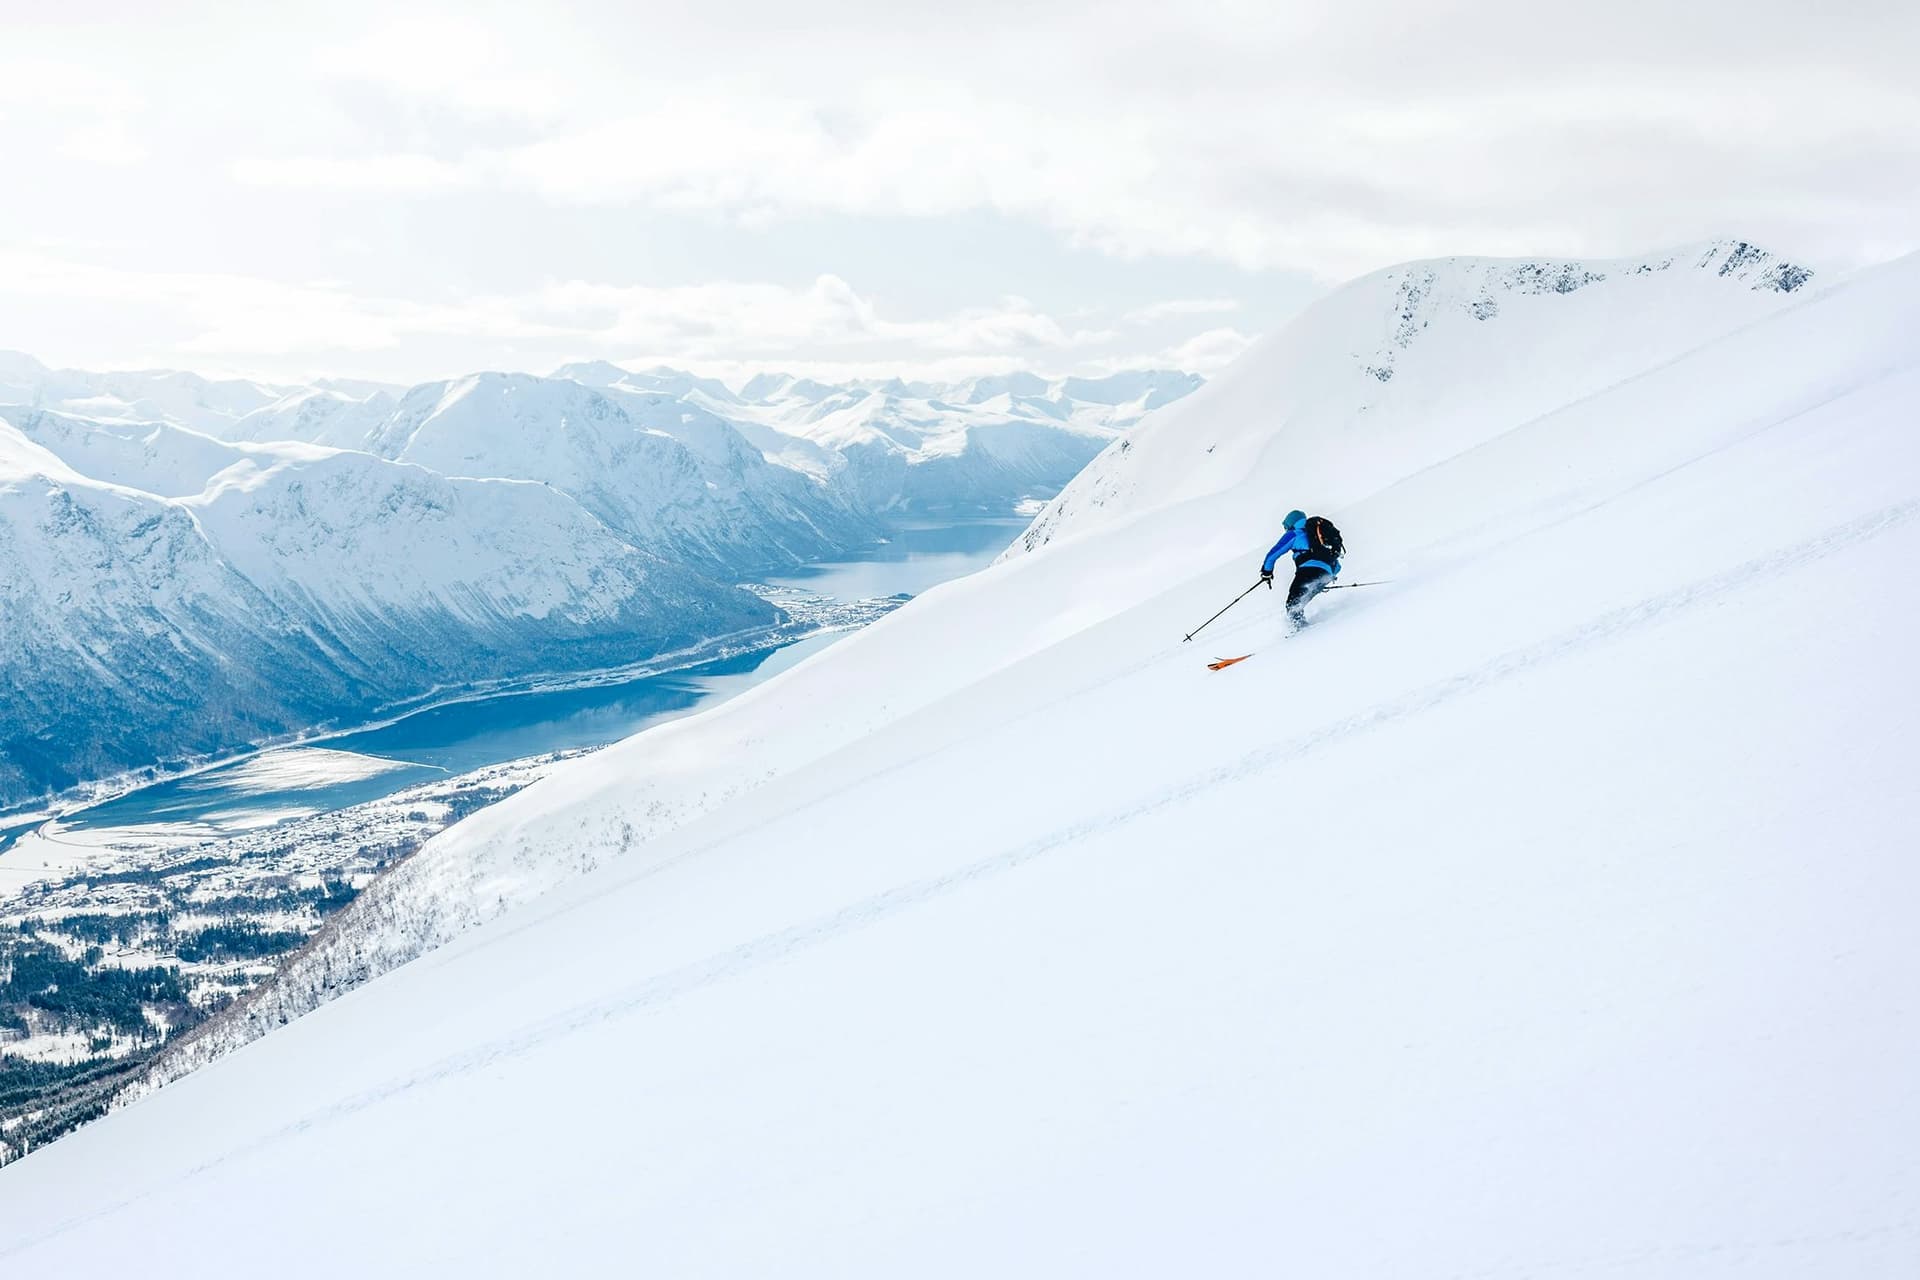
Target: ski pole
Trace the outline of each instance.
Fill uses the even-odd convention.
[[[1326,588],[1323,590],[1350,589],[1388,584],[1395,580],[1379,580],[1375,581],[1345,584],[1338,584]]]
[[[1248,588],[1237,596],[1219,611],[1184,637],[1183,643],[1189,641],[1202,630],[1213,621],[1230,609],[1248,594],[1259,587],[1266,580],[1263,578],[1256,581]]]

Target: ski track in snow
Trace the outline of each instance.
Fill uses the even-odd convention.
[[[1594,618],[1306,733],[1277,740],[1228,765],[1211,768],[1163,789],[1141,802],[1055,830],[1024,844],[989,855],[941,875],[913,880],[788,929],[767,933],[693,963],[650,977],[609,998],[587,1002],[484,1045],[450,1056],[311,1113],[298,1121],[186,1170],[169,1188],[435,1082],[472,1074],[602,1024],[669,1003],[704,988],[782,961],[925,903],[995,877],[1231,783],[1268,773],[1331,745],[1455,701],[1468,693],[1528,672],[1680,614],[1709,601],[1779,578],[1886,534],[1920,516],[1920,497],[1832,526],[1789,547]],[[15,1241],[0,1258],[17,1254],[152,1197],[162,1189],[155,1186]],[[638,880],[745,835],[732,831],[722,841],[696,847],[619,882]],[[1780,1246],[1914,1230],[1913,1222],[1899,1222],[1869,1231],[1778,1241]],[[1562,1271],[1626,1266],[1672,1252],[1664,1251],[1570,1264]],[[790,818],[835,794],[829,792],[745,830]],[[866,776],[863,782],[921,761],[921,757]],[[489,945],[530,926],[525,924],[489,936]],[[1129,670],[1165,660],[1164,651]],[[1495,1277],[1511,1271],[1477,1272]]]

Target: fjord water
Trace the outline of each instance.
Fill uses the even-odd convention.
[[[939,584],[984,568],[1025,529],[1029,521],[1022,517],[983,517],[968,519],[918,522],[893,528],[888,542],[859,557],[806,566],[786,576],[770,580],[773,585],[795,587],[844,601],[901,595],[916,596]]]
[[[244,830],[360,804],[425,781],[549,752],[601,746],[733,696],[795,665],[846,634],[835,631],[679,669],[588,686],[500,693],[427,708],[385,724],[336,736],[309,747],[286,748],[152,785],[61,817],[63,828],[96,830],[163,825],[213,832]],[[905,524],[892,530],[888,541],[848,560],[815,564],[769,580],[766,585],[795,588],[844,601],[920,593],[940,583],[984,567],[1026,526],[1023,518],[979,517]],[[0,852],[42,819],[11,828],[0,822]]]

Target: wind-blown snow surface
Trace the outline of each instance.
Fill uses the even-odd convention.
[[[751,694],[588,758],[439,837],[415,865],[508,884],[584,847],[622,857],[0,1173],[0,1260],[11,1272],[84,1257],[93,1268],[220,1272],[269,1258],[283,1274],[1115,1275],[1911,1277],[1920,1267],[1915,900],[1914,597],[1900,585],[1920,546],[1920,257],[1770,303],[1739,324],[1437,449],[1416,434],[1383,436],[1368,482],[1334,507],[1359,574],[1392,586],[1323,596],[1316,625],[1286,640],[1274,597],[1257,593],[1193,645],[1177,637],[1248,582],[1277,510],[1318,503],[1304,482],[1358,410],[1278,358],[1342,309],[1341,296],[1138,437],[1144,451],[1204,425],[1247,469],[1204,502],[1192,473],[1134,477],[1085,529],[932,593]],[[1524,326],[1583,328],[1597,360],[1611,332],[1561,301],[1544,297]],[[1392,381],[1448,401],[1447,369],[1408,359]],[[1320,407],[1278,419],[1252,410],[1288,399]],[[1252,650],[1255,659],[1215,675],[1203,659]],[[155,1239],[191,1239],[192,1258],[155,1255]]]

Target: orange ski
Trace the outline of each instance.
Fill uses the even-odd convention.
[[[1217,671],[1246,660],[1254,655],[1250,654],[1237,657],[1219,659],[1208,664],[1208,669]]]

